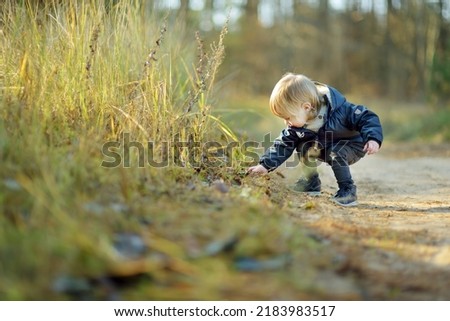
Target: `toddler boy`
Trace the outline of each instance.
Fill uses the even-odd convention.
[[[378,152],[383,140],[382,128],[378,116],[364,106],[353,104],[347,101],[343,95],[333,88],[318,82],[314,82],[304,75],[288,73],[282,77],[273,89],[270,99],[270,107],[273,114],[284,119],[287,127],[260,159],[259,165],[253,166],[248,169],[248,173],[266,173],[275,169],[288,159],[296,149],[302,163],[308,168],[307,175],[299,179],[294,187],[296,191],[317,195],[321,190],[321,183],[317,170],[317,160],[328,163],[332,167],[339,189],[332,200],[341,206],[352,206],[357,204],[356,187],[352,178],[349,167],[367,154],[373,154]]]

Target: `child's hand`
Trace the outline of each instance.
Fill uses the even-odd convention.
[[[367,152],[368,155],[374,154],[378,152],[380,147],[379,143],[375,141],[371,140],[365,144],[363,152]]]
[[[268,173],[268,170],[263,166],[259,164],[259,165],[254,166],[250,167],[247,171],[247,173],[252,174],[264,174]]]

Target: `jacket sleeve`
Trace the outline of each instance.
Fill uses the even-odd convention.
[[[280,136],[276,138],[272,146],[265,151],[264,155],[260,159],[259,163],[263,166],[270,171],[274,170],[282,164],[291,156],[294,151],[302,142],[315,141],[317,138],[317,134],[312,131],[308,129],[302,128],[296,128],[288,127],[281,132]]]
[[[264,154],[260,159],[259,163],[263,166],[270,171],[274,170],[287,160],[292,154],[296,147],[298,143],[299,138],[295,130],[290,128],[286,128],[281,132],[280,136],[276,138],[272,146],[267,149]]]
[[[355,105],[348,103],[346,111],[346,116],[348,124],[351,129],[356,130],[361,134],[365,143],[371,140],[377,141],[381,147],[383,139],[382,127],[379,118],[376,114],[365,107],[360,105]]]

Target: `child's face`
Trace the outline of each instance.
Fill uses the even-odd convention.
[[[311,107],[309,103],[304,103],[306,104],[302,104],[302,106],[298,108],[298,112],[294,115],[290,115],[282,118],[285,120],[286,125],[293,127],[302,127],[306,124],[309,119],[310,121],[310,113]]]

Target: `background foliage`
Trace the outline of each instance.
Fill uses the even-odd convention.
[[[449,80],[448,76],[449,54],[449,24],[450,10],[448,2],[443,0],[433,1],[421,0],[405,1],[387,0],[383,1],[365,0],[304,0],[288,1],[252,0],[216,1],[212,0],[196,1],[182,1],[183,5],[180,9],[191,18],[199,14],[194,8],[201,7],[201,25],[214,28],[229,8],[232,17],[231,32],[227,41],[228,57],[226,67],[222,69],[224,76],[236,71],[235,82],[237,88],[245,88],[253,93],[267,93],[283,72],[292,71],[306,74],[313,78],[334,84],[342,90],[411,101],[428,99],[434,102],[449,100]],[[212,23],[206,24],[205,19],[210,19]]]

